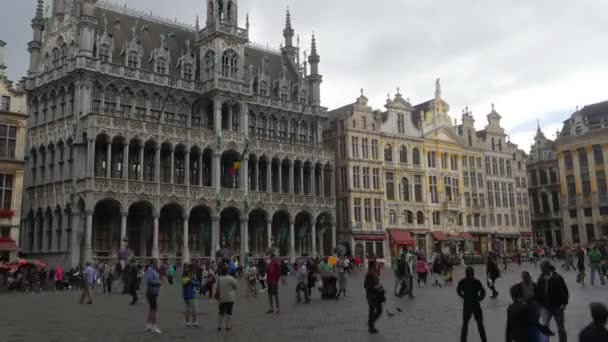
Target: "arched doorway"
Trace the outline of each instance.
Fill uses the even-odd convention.
[[[209,208],[202,206],[196,206],[191,211],[189,221],[189,247],[191,258],[202,257],[212,257],[211,234],[211,211]]]
[[[127,223],[127,246],[134,254],[136,256],[140,257],[151,256],[152,249],[153,229],[153,208],[151,204],[146,202],[138,202],[131,205],[128,212]]]
[[[220,221],[220,246],[221,253],[225,256],[231,256],[231,255],[239,252],[241,235],[240,237],[240,215],[238,210],[234,208],[226,208],[221,212]]]
[[[273,247],[279,250],[279,256],[283,257],[288,256],[289,250],[289,232],[290,218],[289,214],[285,211],[280,211],[274,214],[272,222],[272,233],[271,242]]]
[[[171,203],[163,207],[160,212],[159,223],[159,234],[158,238],[159,252],[162,257],[173,257],[177,258],[180,257],[183,247],[183,210],[181,206],[175,203]]]
[[[98,202],[94,209],[92,230],[93,246],[93,250],[94,256],[101,257],[109,257],[114,255],[120,248],[120,234],[121,214],[120,216],[121,207],[120,203],[114,200],[103,200]]]
[[[310,214],[304,212],[300,212],[295,219],[294,234],[295,232],[295,243],[296,255],[305,256],[309,256],[313,254],[312,247],[312,227]]]
[[[317,218],[316,225],[317,233],[317,237],[319,240],[317,244],[318,248],[320,248],[320,255],[330,255],[333,253],[332,238],[332,218],[330,214],[326,213],[321,213]]]
[[[248,233],[249,251],[254,255],[264,255],[268,247],[267,218],[267,213],[260,209],[257,209],[252,211],[249,215],[248,224]]]

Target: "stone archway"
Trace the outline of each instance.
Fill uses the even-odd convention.
[[[312,222],[310,214],[306,212],[301,212],[296,215],[295,220],[294,226],[295,240],[295,245],[296,255],[303,256],[309,256],[313,255],[312,232]]]
[[[133,252],[135,256],[142,257],[151,256],[152,249],[153,229],[153,206],[147,202],[136,202],[129,207],[127,222],[127,247]]]
[[[271,240],[272,246],[278,250],[281,257],[285,257],[289,255],[289,239],[290,217],[289,213],[285,211],[279,211],[274,214],[272,222],[272,235]]]
[[[236,208],[230,207],[222,210],[220,217],[220,252],[225,256],[231,256],[239,252],[241,243],[240,224],[240,213]]]
[[[249,216],[248,222],[249,250],[251,254],[258,255],[264,255],[268,249],[268,245],[267,218],[268,216],[266,212],[260,209],[252,210]]]
[[[212,257],[211,227],[212,223],[211,218],[211,210],[204,206],[196,206],[191,210],[189,220],[189,241],[188,241],[190,253],[192,258],[201,257]]]
[[[333,221],[332,216],[328,213],[322,213],[317,216],[316,224],[317,234],[316,234],[319,241],[317,244],[318,248],[320,248],[320,255],[329,255],[333,254],[335,246],[334,236],[335,236]]]
[[[159,231],[158,242],[159,252],[161,256],[172,257],[177,258],[181,257],[183,246],[183,230],[184,226],[183,209],[181,206],[175,203],[165,205],[161,210],[159,218]]]
[[[93,239],[92,244],[94,255],[98,257],[109,257],[114,255],[120,248],[120,244],[121,206],[119,202],[115,200],[107,199],[99,202],[95,206],[93,215],[92,236]]]

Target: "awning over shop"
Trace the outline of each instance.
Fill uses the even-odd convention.
[[[444,233],[440,231],[433,231],[431,233],[434,239],[438,241],[447,241],[448,239],[448,238],[445,233]]]
[[[415,243],[414,239],[412,237],[410,232],[406,230],[402,230],[392,229],[390,231],[389,229],[390,236],[393,241],[394,244],[399,245],[414,245]]]
[[[364,241],[383,241],[387,238],[386,237],[385,235],[373,234],[354,234],[353,236],[355,240]]]
[[[473,235],[468,232],[462,232],[460,233],[459,234],[459,235],[462,239],[467,240],[474,240],[474,239]]]
[[[12,238],[8,237],[0,237],[0,251],[9,251],[18,250],[18,247],[16,243]]]
[[[519,233],[522,235],[520,236],[525,237],[532,237],[532,232],[530,231],[523,231]]]

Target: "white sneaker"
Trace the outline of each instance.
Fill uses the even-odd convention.
[[[186,324],[186,328],[191,328],[192,326],[190,322],[187,322]]]
[[[191,327],[196,327],[196,328],[200,327],[199,323],[197,322],[192,322],[191,325]]]
[[[145,331],[148,332],[152,331],[153,327],[151,324],[146,324],[145,327]]]
[[[158,334],[160,334],[163,332],[157,327],[159,326],[154,325],[152,328],[151,332]]]

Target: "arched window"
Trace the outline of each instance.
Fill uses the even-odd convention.
[[[160,74],[166,74],[167,72],[167,63],[165,58],[158,58],[158,60],[156,62],[156,72]]]
[[[503,152],[502,151],[502,141],[500,138],[498,141],[498,147],[499,151]]]
[[[235,79],[237,78],[238,70],[238,56],[236,52],[232,50],[228,50],[223,53],[222,59],[222,76]]]
[[[216,65],[215,59],[216,59],[214,51],[208,51],[205,56],[205,73],[206,79],[210,79],[214,77],[215,73],[215,63]]]
[[[66,64],[67,58],[67,46],[65,43],[61,45],[60,50],[60,66],[62,66]]]
[[[393,162],[392,149],[391,145],[387,144],[384,149],[384,160],[387,162]]]
[[[257,122],[256,124],[257,119],[255,113],[251,111],[249,111],[249,117],[248,122],[249,128],[249,135],[251,136],[255,136],[256,132]]]
[[[417,166],[420,166],[420,153],[418,149],[419,148],[414,147],[412,151],[412,154],[413,164]]]
[[[361,120],[361,128],[363,129],[367,129],[367,124],[366,117],[362,117]]]
[[[468,145],[471,146],[472,146],[472,134],[471,130],[468,130],[468,134],[467,132],[468,138]]]
[[[92,111],[95,113],[100,113],[102,108],[103,95],[104,91],[101,85],[98,85],[93,88],[92,95]]]
[[[138,68],[139,64],[139,57],[137,52],[135,51],[130,51],[127,56],[127,66],[130,68]]]
[[[400,163],[407,163],[408,161],[407,153],[407,149],[406,147],[402,145],[400,148]]]
[[[54,48],[52,52],[52,68],[55,68],[59,66],[59,57],[60,53],[58,48]]]
[[[407,221],[405,221],[409,224],[413,224],[414,219],[413,216],[413,212],[408,210],[406,213]]]
[[[99,49],[98,52],[98,58],[103,62],[110,62],[110,47],[106,44],[102,44]]]
[[[145,92],[143,91],[139,91],[136,96],[136,104],[135,102],[136,107],[135,112],[136,118],[140,120],[144,120],[146,116],[147,104],[147,96]]]
[[[270,119],[268,131],[268,135],[270,139],[275,139],[278,126],[278,121],[277,119],[274,115],[270,117]]]
[[[306,121],[302,121],[300,125],[300,136],[299,138],[301,142],[307,142],[308,134],[308,125]]]
[[[260,113],[260,114],[257,121],[257,136],[260,137],[266,137],[266,127],[267,121],[265,115],[262,113]]]
[[[491,142],[492,150],[495,150],[495,142],[494,138],[491,138]]]
[[[418,211],[417,214],[417,224],[424,224],[424,215],[422,211]]]
[[[396,224],[396,214],[394,210],[390,210],[389,213],[389,223],[392,224]]]
[[[281,92],[280,96],[283,101],[287,101],[289,99],[289,95],[287,86],[282,86],[281,88]]]
[[[259,87],[259,94],[262,96],[268,96],[268,83],[264,81],[261,81]]]
[[[296,86],[294,86],[293,89],[291,99],[292,102],[297,103],[299,102],[299,88]]]
[[[288,123],[286,119],[284,118],[282,118],[279,123],[279,138],[284,140],[287,139],[288,129]]]
[[[410,201],[410,186],[409,181],[408,179],[404,177],[401,181],[401,200],[406,201]]]
[[[183,69],[183,78],[186,79],[190,80],[193,79],[193,68],[192,64],[188,63],[185,63]]]

